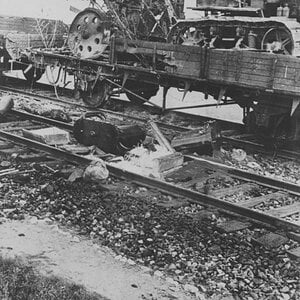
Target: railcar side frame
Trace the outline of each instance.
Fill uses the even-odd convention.
[[[225,97],[227,93],[233,94],[230,90],[244,89],[245,94],[250,92],[292,97],[295,99],[300,98],[300,58],[257,51],[229,49],[212,49],[196,46],[172,45],[174,44],[123,39],[112,39],[110,43],[110,50],[107,58],[102,60],[82,59],[71,56],[36,50],[31,51],[31,62],[38,68],[45,69],[45,65],[61,66],[69,72],[81,72],[101,80],[122,80],[122,85],[124,89],[126,80],[136,80],[142,82],[160,85],[164,87],[172,87],[204,92],[206,87],[212,86],[219,91],[226,89]],[[221,100],[218,93],[216,99]]]

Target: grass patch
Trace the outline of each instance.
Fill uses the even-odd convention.
[[[39,275],[32,267],[23,264],[17,260],[5,259],[0,257],[0,300],[57,300],[55,299],[63,300],[107,300],[107,299],[96,294],[89,293],[84,287],[67,282],[59,278],[53,277],[47,277]]]

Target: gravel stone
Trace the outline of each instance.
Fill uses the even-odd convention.
[[[80,180],[72,183],[47,171],[36,171],[25,185],[16,179],[0,178],[0,194],[4,195],[0,202],[0,211],[6,216],[13,218],[20,218],[26,214],[33,216],[39,220],[52,223],[57,218],[62,225],[76,227],[81,235],[91,236],[101,245],[113,249],[116,254],[116,259],[122,260],[130,265],[134,263],[139,265],[148,273],[160,277],[170,278],[180,285],[185,286],[190,292],[198,295],[197,291],[205,292],[207,296],[223,299],[229,295],[233,296],[237,299],[287,299],[295,300],[300,299],[300,272],[299,263],[289,259],[285,248],[292,249],[298,247],[298,243],[287,243],[277,249],[268,250],[249,241],[266,233],[262,228],[245,229],[240,231],[223,234],[217,230],[217,225],[225,219],[219,215],[214,218],[194,219],[188,213],[197,213],[199,207],[191,206],[187,209],[180,208],[160,207],[148,200],[152,198],[150,189],[141,196],[135,194],[136,189],[128,184],[124,184],[122,189],[111,192],[95,189],[93,183],[87,183]],[[50,182],[53,187],[53,193],[45,193],[39,188]],[[158,193],[154,195],[160,202],[165,196]],[[59,230],[58,225],[52,225],[52,230]],[[80,242],[78,238],[74,238],[74,242]],[[19,202],[22,195],[23,203]]]

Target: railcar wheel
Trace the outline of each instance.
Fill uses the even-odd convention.
[[[104,81],[99,81],[101,82],[97,82],[97,83],[93,89],[92,84],[89,84],[88,89],[87,91],[81,91],[81,96],[84,103],[91,107],[92,107],[96,108],[101,107],[108,101],[110,97],[111,87],[108,83]]]
[[[282,29],[274,28],[270,28],[264,35],[261,42],[261,49],[264,50],[277,53],[282,53],[286,55],[291,55],[293,54],[294,46],[293,38],[288,30],[281,28]]]

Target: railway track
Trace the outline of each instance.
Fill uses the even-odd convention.
[[[179,170],[168,175],[165,181],[143,176],[120,168],[107,161],[107,166],[111,175],[124,180],[134,182],[139,185],[146,186],[177,197],[183,197],[190,203],[221,210],[227,213],[237,215],[250,220],[288,232],[300,232],[300,186],[236,169],[205,159],[193,156],[185,156],[185,165]],[[54,147],[25,138],[21,134],[21,130],[27,128],[39,128],[47,125],[56,126],[72,132],[72,125],[43,117],[21,112],[13,111],[19,117],[23,116],[25,120],[17,127],[13,127],[9,124],[1,124],[0,134],[1,138],[39,151],[43,151],[53,156],[67,161],[74,164],[86,165],[90,163],[92,159],[65,150],[58,147]],[[35,122],[28,122],[29,118]]]
[[[300,157],[299,145],[295,145],[295,143],[289,147],[284,146],[285,141],[278,141],[284,145],[280,146],[274,144],[270,146],[268,150],[265,145],[259,142],[255,136],[247,134],[243,134],[241,135],[225,136],[225,135],[221,137],[222,141],[236,147],[240,147],[250,152],[262,153],[270,155],[274,157],[287,158],[299,161]]]
[[[266,145],[257,140],[253,135],[247,134],[238,134],[242,128],[242,125],[226,121],[217,120],[219,126],[225,133],[220,135],[220,139],[225,145],[228,144],[234,147],[239,147],[253,153],[259,153],[275,157],[292,159],[293,160],[300,161],[300,156],[299,145],[292,144],[286,145],[285,141],[279,141],[279,145],[275,145],[267,148]],[[18,97],[24,97],[30,100],[41,101],[50,101],[62,106],[63,107],[75,107],[78,111],[83,113],[88,110],[97,110],[114,119],[132,120],[132,121],[144,124],[148,122],[149,118],[142,113],[143,117],[137,116],[141,112],[131,113],[124,113],[109,109],[92,109],[85,105],[66,97],[59,99],[55,97],[43,95],[40,95],[34,92],[30,92],[26,90],[22,90],[7,86],[1,86],[0,92],[5,93],[9,93]],[[173,112],[174,114],[179,116],[184,119],[190,120],[189,126],[181,126],[174,124],[170,121],[167,122],[156,120],[159,127],[168,131],[183,132],[187,132],[194,128],[195,129],[200,128],[209,121],[214,121],[214,119],[199,116],[195,116],[180,112]],[[123,107],[132,106],[130,102],[121,100],[118,98],[111,99]],[[158,115],[161,113],[156,107],[143,106],[143,110],[147,111],[149,110]],[[197,149],[192,147],[190,150],[194,151]],[[226,134],[229,130],[230,135]]]
[[[127,118],[138,122],[145,123],[149,120],[144,118],[143,118],[132,115],[111,110],[98,108],[98,109],[91,108],[83,104],[79,104],[78,102],[65,100],[66,99],[58,99],[54,97],[44,96],[39,95],[35,93],[24,91],[18,89],[5,87],[1,87],[0,92],[9,93],[15,96],[24,96],[29,98],[33,100],[41,101],[48,100],[57,103],[61,105],[66,105],[70,106],[70,105],[82,110],[83,112],[87,111],[98,111],[103,113],[109,115],[113,116],[117,118]],[[181,132],[190,130],[190,128],[183,127],[181,126],[177,126],[173,124],[157,121],[157,124],[162,127],[167,129],[179,131]],[[115,98],[114,100],[119,100]]]
[[[0,123],[0,154],[14,155],[19,163],[12,163],[9,169],[0,166],[0,176],[4,181],[4,186],[8,182],[17,182],[30,177],[33,190],[42,190],[34,196],[28,195],[25,208],[17,209],[9,215],[17,218],[25,212],[43,218],[43,213],[62,224],[74,225],[81,233],[97,239],[106,246],[110,247],[122,258],[128,257],[154,270],[154,275],[166,272],[181,284],[186,284],[186,277],[202,291],[202,287],[212,293],[215,289],[211,278],[221,285],[228,280],[214,273],[214,267],[210,262],[215,261],[220,265],[232,264],[232,258],[239,269],[253,265],[261,271],[261,264],[258,257],[266,264],[266,274],[276,266],[284,266],[280,270],[294,281],[287,283],[292,289],[297,279],[298,262],[300,255],[300,231],[299,212],[300,186],[236,169],[204,158],[185,154],[185,163],[182,168],[167,175],[164,181],[140,175],[120,168],[110,163],[109,157],[102,156],[110,173],[109,181],[99,186],[80,180],[73,184],[59,177],[70,171],[70,166],[83,168],[93,160],[93,156],[83,156],[80,148],[76,152],[77,144],[71,145],[70,150],[51,146],[24,138],[21,133],[23,129],[37,129],[42,127],[55,126],[73,132],[72,123],[66,123],[17,110],[13,110],[8,123]],[[126,225],[132,221],[138,229],[136,234],[128,233],[131,229]],[[17,198],[28,189],[23,183]],[[207,271],[192,266],[197,265],[209,266]],[[183,268],[185,262],[192,267]],[[260,285],[255,285],[256,289],[261,290]],[[173,242],[179,240],[180,246]],[[11,121],[14,117],[19,121]],[[228,287],[233,294],[236,292]],[[12,176],[11,181],[6,177]],[[247,257],[245,264],[243,258]],[[170,214],[170,219],[165,217]]]
[[[116,168],[112,165],[108,165],[110,173],[114,176],[127,179],[152,188],[159,189],[163,192],[187,198],[190,203],[216,207],[221,210],[233,213],[278,228],[284,228],[288,231],[300,232],[300,203],[299,199],[300,189],[298,185],[266,177],[213,162],[209,160],[189,155],[185,156],[186,165],[180,173],[187,172],[187,176],[172,174],[167,179],[170,183],[145,177]],[[32,148],[41,150],[71,162],[81,164],[88,164],[90,160],[70,152],[23,138],[15,128],[16,135],[6,130],[1,130],[0,135],[4,138],[27,146]],[[16,116],[25,120],[33,120],[41,124],[45,124],[61,128],[73,132],[73,124],[59,121],[15,109],[11,112]],[[39,101],[54,101],[64,106],[75,106],[82,112],[86,111],[87,107],[72,101],[62,100],[51,97],[46,97],[28,92],[20,92],[19,89],[5,88],[0,88],[0,92],[9,92],[17,96],[21,95]],[[102,109],[101,112],[118,118],[129,119],[146,124],[146,119],[118,112]],[[190,130],[189,128],[162,122],[155,122],[162,128],[182,132]],[[243,147],[243,141],[229,137],[223,137],[224,141],[231,142],[240,141],[236,144]],[[251,144],[254,151],[262,145]],[[40,126],[35,123],[28,126],[35,129]],[[241,200],[235,199],[234,194],[238,194]],[[219,190],[214,188],[214,184],[219,186]],[[289,153],[291,158],[298,157]],[[282,151],[283,156],[287,153]]]

